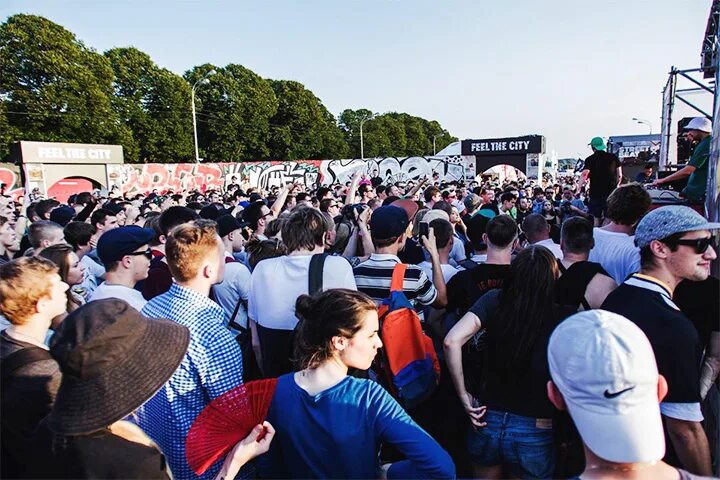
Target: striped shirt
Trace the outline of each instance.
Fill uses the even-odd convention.
[[[389,297],[391,280],[395,265],[402,262],[396,255],[373,253],[368,260],[355,267],[353,271],[358,290],[366,294],[379,304],[385,299]],[[437,297],[437,291],[430,280],[420,267],[413,265],[407,265],[403,286],[403,291],[406,297],[417,310],[421,321],[425,320],[421,309],[417,309],[417,305],[431,305]]]

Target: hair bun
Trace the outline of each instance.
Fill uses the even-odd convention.
[[[315,302],[311,296],[306,294],[302,294],[297,298],[295,306],[296,316],[301,320],[307,319],[311,311],[313,311],[315,307]]]

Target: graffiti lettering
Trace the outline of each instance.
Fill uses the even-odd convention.
[[[448,180],[459,180],[465,176],[468,169],[461,157],[414,157],[402,158],[388,157],[375,159],[315,160],[305,160],[282,162],[276,161],[208,164],[172,164],[108,165],[108,171],[111,182],[119,185],[124,194],[129,195],[157,190],[161,192],[171,191],[220,189],[230,183],[234,175],[238,181],[247,182],[254,187],[264,189],[283,186],[288,183],[298,183],[312,189],[319,184],[326,185],[349,182],[356,171],[371,176],[375,170],[386,182],[398,182],[417,181],[425,176],[430,177],[435,173]]]
[[[8,167],[0,167],[0,183],[5,184],[4,193],[5,195],[10,196],[17,201],[23,197],[25,191],[22,185],[20,185],[19,178],[19,169],[15,166],[7,163]]]

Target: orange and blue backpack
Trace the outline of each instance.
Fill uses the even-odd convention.
[[[432,340],[424,333],[417,313],[403,291],[403,284],[407,265],[399,263],[394,268],[391,283],[389,297],[383,301],[378,310],[380,325],[380,335],[383,345],[381,359],[381,369],[386,380],[386,386],[405,408],[412,408],[428,398],[436,389],[440,376],[440,365]]]

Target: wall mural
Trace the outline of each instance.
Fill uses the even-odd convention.
[[[19,169],[16,165],[8,163],[2,163],[0,166],[0,184],[5,184],[4,194],[12,197],[17,201],[23,197],[24,193],[24,189],[21,183],[21,178]]]
[[[398,158],[392,157],[371,159],[275,161],[234,163],[196,164],[138,164],[108,165],[108,175],[111,185],[118,185],[124,194],[146,193],[155,190],[162,192],[166,191],[222,189],[235,176],[238,182],[248,181],[251,186],[266,189],[292,182],[301,183],[310,189],[319,184],[328,185],[348,182],[358,170],[370,176],[376,169],[379,176],[387,182],[416,181],[425,176],[430,177],[437,172],[442,180],[461,180],[468,174],[474,176],[474,162],[470,169],[462,156],[445,157],[414,157]]]

